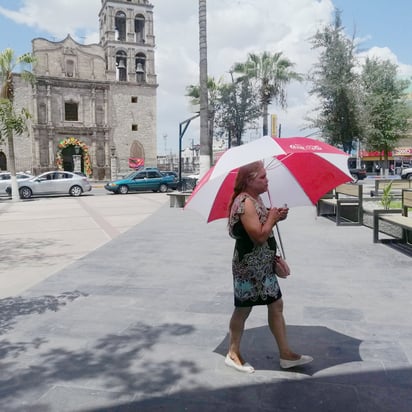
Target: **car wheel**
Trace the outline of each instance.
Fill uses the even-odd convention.
[[[122,194],[127,194],[129,190],[128,186],[124,185],[121,185],[118,190],[119,193]]]
[[[411,179],[412,178],[412,174],[410,173],[409,173],[404,177],[407,179]]]
[[[159,187],[159,191],[162,193],[166,193],[168,190],[168,186],[165,184],[161,184]]]
[[[83,191],[81,187],[77,185],[70,187],[69,194],[72,196],[77,197],[81,195]]]
[[[32,195],[32,190],[30,188],[26,187],[23,187],[19,189],[20,197],[23,199],[29,199]]]
[[[351,174],[352,178],[353,176],[353,181],[354,183],[358,182],[359,178],[358,175],[354,174]]]

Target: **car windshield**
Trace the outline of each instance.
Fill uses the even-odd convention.
[[[134,172],[131,172],[122,179],[130,179],[135,175],[136,171],[132,171]]]

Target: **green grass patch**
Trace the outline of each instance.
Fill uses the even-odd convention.
[[[395,200],[397,201],[391,201],[390,204],[389,208],[392,209],[400,209],[402,206],[402,202],[399,200]]]

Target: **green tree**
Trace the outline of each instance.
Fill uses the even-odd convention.
[[[34,61],[33,57],[29,52],[17,58],[11,48],[6,48],[0,55],[0,138],[7,138],[9,159],[8,160],[11,176],[12,197],[13,201],[19,199],[18,188],[16,177],[14,142],[13,138],[14,134],[19,134],[23,133],[26,121],[29,116],[27,110],[23,109],[20,113],[16,113],[13,106],[14,92],[14,82],[13,80],[14,72],[18,66],[21,70],[20,75],[25,81],[34,82],[35,78],[32,72],[28,69]]]
[[[242,144],[242,138],[247,126],[252,125],[261,115],[261,110],[258,96],[249,79],[245,77],[235,80],[233,76],[233,72],[231,72],[231,83],[221,84],[216,116],[216,123],[220,131],[220,135],[227,134],[228,138],[229,146],[238,146]]]
[[[405,100],[406,98],[406,90],[411,82],[399,79],[397,73],[397,66],[388,60],[380,60],[376,58],[367,58],[364,65],[361,77],[362,93],[363,120],[365,124],[364,129],[364,134],[368,148],[374,150],[384,153],[384,170],[388,169],[388,155],[389,151],[393,150],[399,140],[405,133],[408,129],[409,110]]]
[[[213,153],[213,144],[214,122],[219,91],[219,83],[213,78],[208,78],[207,83],[207,89],[208,111],[208,126],[207,130],[208,134],[208,138],[207,140],[209,148],[210,153]],[[200,107],[200,85],[190,85],[186,87],[186,94],[190,99],[190,103],[195,107]],[[210,166],[212,163],[213,158],[210,158]]]
[[[214,78],[208,78],[207,83],[207,89],[208,111],[208,145],[210,145],[210,149],[212,152],[213,144],[213,139],[214,121],[216,110],[219,93],[220,83],[216,82]],[[200,85],[190,85],[186,87],[186,94],[190,99],[190,103],[194,106],[200,106]]]
[[[259,95],[262,112],[263,124],[263,135],[268,135],[268,106],[275,102],[283,108],[287,108],[287,99],[286,86],[293,80],[302,81],[302,76],[293,70],[294,64],[280,52],[274,53],[264,52],[260,54],[252,53],[248,55],[247,61],[243,63],[236,63],[234,66],[234,72],[238,73],[254,81],[254,86],[257,90]]]
[[[232,74],[232,81],[229,83],[224,83],[221,78],[218,82],[213,78],[208,78],[209,127],[210,139],[213,139],[214,134],[220,135],[227,134],[229,137],[229,145],[240,145],[242,136],[245,130],[247,124],[250,124],[260,116],[260,110],[257,97],[247,77],[243,77],[240,81],[236,81]],[[186,95],[191,99],[190,101],[193,106],[198,106],[200,97],[200,87],[197,85],[189,85],[186,89]]]
[[[314,84],[309,94],[315,95],[320,99],[320,105],[316,110],[316,117],[310,119],[310,127],[319,129],[330,144],[342,147],[345,152],[350,153],[355,139],[360,138],[361,132],[358,114],[357,83],[357,78],[354,71],[355,61],[354,53],[355,49],[354,40],[347,37],[344,33],[341,22],[340,11],[336,10],[334,24],[326,27],[316,33],[312,39],[313,49],[321,49],[318,61],[308,79]]]

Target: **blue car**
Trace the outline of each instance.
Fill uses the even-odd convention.
[[[164,176],[158,169],[147,169],[143,170],[138,170],[131,173],[122,179],[107,183],[105,189],[116,194],[126,194],[133,191],[149,191],[166,193],[170,189],[176,189],[177,185],[177,179],[173,176]]]

